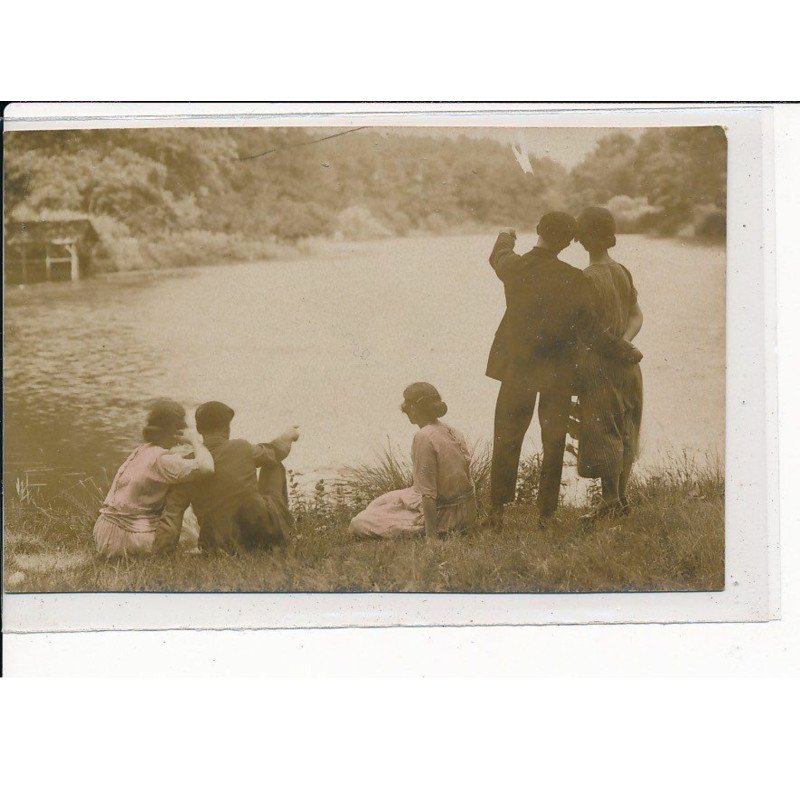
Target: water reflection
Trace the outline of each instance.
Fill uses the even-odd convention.
[[[31,482],[52,481],[58,476],[65,479],[88,474],[102,477],[102,468],[111,466],[136,438],[129,422],[141,416],[143,404],[156,395],[164,382],[165,364],[154,356],[153,343],[136,335],[137,309],[153,289],[153,282],[142,278],[138,281],[92,281],[77,285],[38,286],[7,291],[4,348],[5,462],[7,479],[30,471]]]
[[[174,397],[190,410],[207,399],[222,399],[237,410],[234,433],[261,442],[290,424],[300,424],[303,432],[287,466],[308,475],[331,474],[343,465],[371,459],[389,440],[405,453],[414,431],[397,409],[405,384],[425,379],[438,385],[450,408],[448,420],[473,440],[489,440],[497,384],[483,376],[488,349],[503,308],[502,288],[486,262],[493,236],[469,236],[399,240],[334,246],[317,257],[147,275],[108,276],[77,284],[42,285],[6,291],[4,340],[5,472],[7,486],[27,471],[31,481],[58,488],[88,474],[103,486],[138,438],[148,401],[160,396]],[[644,353],[645,417],[643,432],[645,460],[655,460],[666,448],[721,452],[724,435],[724,250],[623,235],[614,255],[634,272],[647,320],[638,342]],[[566,260],[583,267],[586,254],[575,245],[565,255]],[[535,448],[538,431],[533,424],[527,449]]]

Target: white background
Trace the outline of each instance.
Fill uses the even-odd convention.
[[[259,796],[499,797],[517,796],[784,797],[796,790],[797,696],[795,686],[742,682],[550,682],[543,675],[797,675],[800,663],[800,550],[797,540],[800,426],[794,410],[800,403],[800,317],[797,313],[800,251],[794,230],[800,215],[800,114],[786,108],[776,116],[779,268],[782,545],[782,621],[759,624],[417,630],[348,630],[197,634],[129,633],[16,637],[5,645],[5,672],[17,674],[423,674],[478,674],[538,676],[526,683],[280,685],[244,682],[232,684],[2,682],[3,789],[12,797]],[[345,15],[346,4],[256,5],[230,2],[218,6],[154,4],[16,3],[5,9],[0,96],[12,99],[435,99],[751,99],[796,97],[796,24],[772,11],[790,4],[762,2],[756,9],[697,2],[569,4],[546,9],[540,4],[368,4]]]

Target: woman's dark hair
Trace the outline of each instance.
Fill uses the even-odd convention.
[[[416,382],[406,387],[404,391],[404,401],[400,408],[404,413],[412,408],[421,409],[434,418],[438,419],[447,413],[448,407],[441,397],[438,391],[432,384],[425,382]]]
[[[588,207],[578,217],[575,239],[585,246],[592,245],[605,249],[613,248],[616,244],[616,226],[614,218],[610,211],[602,207]]]
[[[175,401],[167,399],[160,399],[153,403],[149,411],[143,433],[144,440],[152,444],[159,442],[167,435],[172,435],[186,426],[185,409]]]

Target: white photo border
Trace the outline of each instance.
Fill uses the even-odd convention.
[[[4,632],[195,629],[199,630],[415,626],[438,626],[767,621],[780,618],[778,505],[775,226],[772,113],[770,105],[504,104],[32,104],[12,104],[5,109],[4,130],[177,126],[331,126],[651,127],[723,125],[728,139],[728,169],[726,314],[725,589],[718,592],[668,592],[519,594],[292,593],[138,593],[4,594]]]

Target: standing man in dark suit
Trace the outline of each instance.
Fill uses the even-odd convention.
[[[571,243],[576,231],[576,220],[565,212],[549,212],[542,217],[537,227],[538,241],[531,251],[521,256],[513,252],[517,234],[509,228],[499,234],[489,261],[504,286],[507,307],[491,348],[486,375],[502,382],[496,404],[491,475],[491,524],[502,528],[504,505],[515,498],[521,447],[532,418],[537,399],[543,451],[537,501],[541,526],[545,526],[558,506],[567,427],[576,378],[578,333],[590,330],[593,316],[593,300],[590,286],[582,272],[558,259],[558,254]]]

